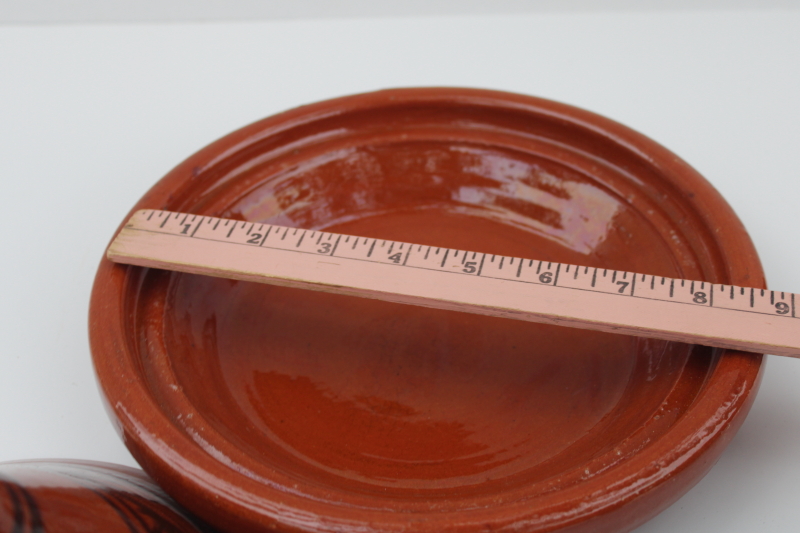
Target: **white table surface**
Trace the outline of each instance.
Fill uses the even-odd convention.
[[[720,190],[743,220],[757,246],[772,288],[800,293],[800,131],[800,10],[547,14],[500,16],[138,25],[0,26],[0,244],[0,461],[30,458],[83,458],[134,465],[100,404],[86,339],[88,300],[95,270],[110,235],[132,204],[170,168],[215,138],[257,119],[297,105],[337,96],[388,87],[445,85],[493,88],[547,97],[592,110],[635,128],[682,156]],[[800,360],[770,357],[762,387],[748,419],[713,470],[693,490],[637,532],[796,532],[800,521]]]

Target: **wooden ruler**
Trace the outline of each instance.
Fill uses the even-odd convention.
[[[795,308],[796,294],[513,257],[452,249],[157,210],[144,210],[136,212],[109,247],[108,258],[122,263],[380,299],[395,302],[590,329],[764,353],[800,357],[800,311]]]

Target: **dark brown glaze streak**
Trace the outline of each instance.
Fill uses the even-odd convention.
[[[33,496],[23,487],[6,476],[0,474],[0,482],[6,490],[10,497],[13,510],[13,528],[11,533],[45,533],[45,529],[42,521],[41,513]],[[19,500],[21,495],[23,501]]]

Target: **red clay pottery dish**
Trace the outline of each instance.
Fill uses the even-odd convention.
[[[329,532],[627,531],[647,520],[681,496],[711,467],[744,419],[757,390],[763,357],[759,355],[385,303],[349,297],[118,265],[101,261],[89,311],[92,352],[102,391],[125,443],[144,469],[175,499],[217,527],[231,532],[284,531]],[[758,258],[742,225],[718,193],[688,165],[656,143],[612,121],[569,106],[525,96],[480,90],[438,88],[390,90],[332,100],[291,110],[236,131],[190,157],[156,184],[133,208],[156,208],[568,263],[759,287],[765,285]]]
[[[129,533],[146,532],[213,533],[213,529],[192,517],[179,507],[151,480],[141,471],[123,466],[97,462],[79,461],[43,461],[0,462],[0,533]]]

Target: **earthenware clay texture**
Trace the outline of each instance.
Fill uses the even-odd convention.
[[[0,533],[135,533],[142,532],[213,533],[212,528],[191,517],[174,503],[158,486],[139,470],[105,463],[81,461],[25,461],[21,462],[0,463]]]
[[[116,265],[103,260],[99,268],[91,301],[90,326],[94,362],[110,412],[135,459],[177,500],[218,527],[234,532],[279,530],[325,532],[627,531],[648,519],[685,493],[712,465],[744,419],[759,384],[760,355],[491,318],[313,292]],[[740,222],[718,193],[686,163],[645,137],[597,115],[546,100],[499,92],[457,89],[401,89],[347,97],[295,109],[238,130],[189,158],[156,184],[133,208],[157,208],[544,260],[759,287],[765,283],[756,253]]]

